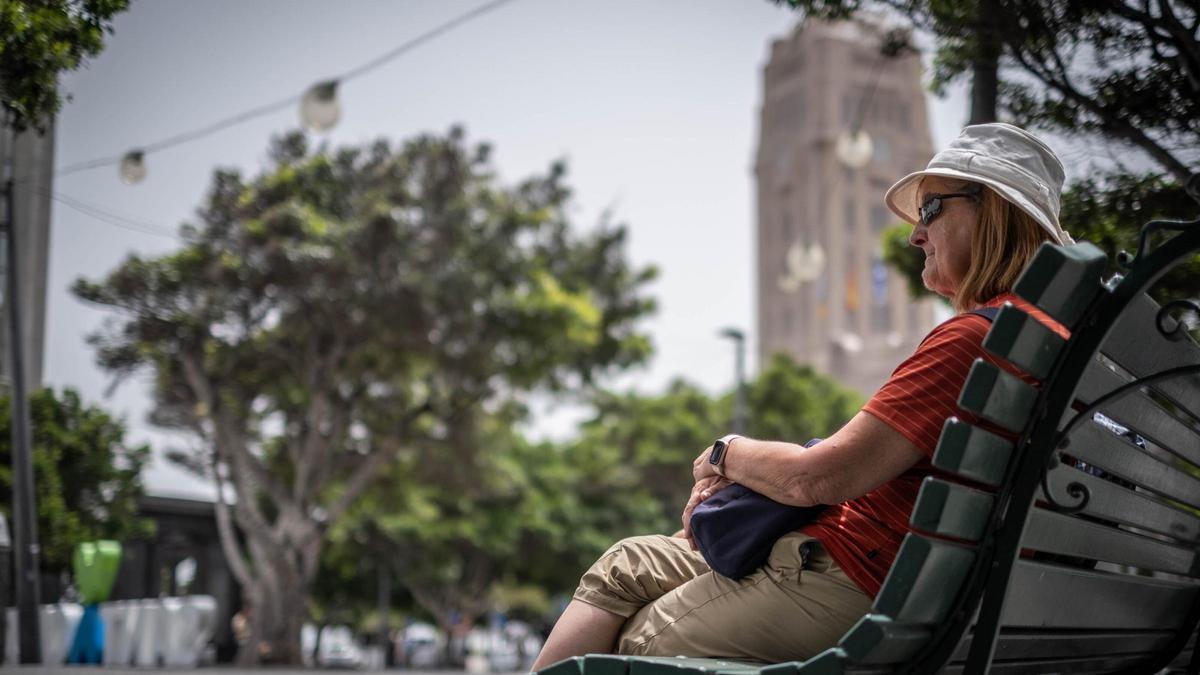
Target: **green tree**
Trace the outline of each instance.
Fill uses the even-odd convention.
[[[800,443],[815,437],[826,438],[839,429],[855,415],[865,402],[858,393],[841,385],[837,381],[816,372],[811,366],[799,364],[786,354],[775,354],[747,388],[748,407],[752,412],[748,426],[749,433],[752,437],[783,440]]]
[[[40,127],[61,108],[61,97],[58,92],[57,81],[60,72],[76,70],[86,58],[97,55],[103,47],[104,33],[112,33],[111,18],[128,7],[128,0],[0,0],[0,95],[7,125],[21,132],[32,126]]]
[[[514,430],[507,414],[484,414],[478,411],[465,411],[453,419],[446,437],[428,441],[426,448],[391,464],[343,521],[330,532],[334,548],[357,552],[353,557],[341,553],[341,558],[372,562],[370,580],[382,564],[426,612],[448,631],[468,627],[474,618],[488,609],[488,590],[520,556],[522,542],[538,529],[542,515],[530,506],[539,498],[525,468],[538,458],[519,446],[524,442]]]
[[[580,438],[570,452],[575,460],[589,468],[583,475],[596,483],[597,497],[605,498],[614,491],[627,497],[637,495],[655,505],[652,519],[644,523],[645,531],[638,532],[615,522],[616,528],[601,528],[605,534],[672,533],[680,528],[679,515],[692,487],[691,464],[697,454],[728,429],[732,415],[732,405],[722,405],[697,387],[682,380],[675,380],[659,395],[601,393],[594,399],[595,415],[582,426]]]
[[[150,454],[149,446],[129,446],[124,440],[125,427],[101,408],[84,404],[76,391],[67,388],[57,395],[52,389],[42,389],[30,396],[32,448],[41,552],[41,567],[44,572],[56,573],[70,571],[74,547],[80,542],[101,539],[123,540],[152,533],[152,522],[137,517],[137,502],[142,494],[140,472]],[[0,507],[11,522],[12,497],[10,403],[8,395],[0,398]]]
[[[299,663],[299,632],[326,537],[388,466],[419,455],[423,468],[443,465],[442,444],[479,406],[500,404],[534,388],[555,389],[589,384],[596,374],[640,362],[650,349],[634,323],[653,308],[640,292],[654,270],[630,268],[623,255],[625,229],[604,222],[584,236],[571,231],[566,213],[570,195],[561,164],[511,187],[500,185],[485,145],[468,146],[460,129],[446,136],[424,135],[394,147],[382,140],[367,147],[310,151],[302,134],[291,134],[273,143],[271,167],[249,182],[233,171],[217,171],[198,225],[184,226],[185,247],[175,253],[147,260],[133,255],[101,282],[78,281],[74,291],[82,298],[119,311],[94,339],[100,364],[120,379],[146,368],[155,375],[155,422],[190,430],[205,442],[202,452],[182,459],[234,491],[236,502],[217,504],[223,547],[247,600],[255,606],[252,638],[270,643],[274,661]],[[236,520],[246,545],[233,536]]]
[[[421,609],[447,631],[461,631],[498,602],[533,599],[527,610],[545,610],[549,594],[571,591],[581,571],[615,539],[635,531],[652,531],[664,527],[658,507],[640,486],[636,473],[596,445],[585,443],[531,443],[518,433],[514,423],[524,416],[514,407],[502,411],[457,418],[449,437],[431,443],[429,451],[444,459],[438,463],[426,462],[418,455],[395,462],[331,534],[330,567],[338,567],[343,575],[363,574],[362,560],[384,565]],[[366,611],[373,595],[361,595],[355,603]],[[330,603],[345,588],[332,589],[321,603]]]
[[[680,514],[692,485],[691,460],[728,428],[732,417],[732,394],[715,398],[679,379],[658,395],[596,391],[591,402],[595,410],[574,439],[560,443],[531,443],[514,431],[514,423],[524,419],[519,409],[456,424],[455,440],[439,453],[454,460],[434,466],[395,464],[333,532],[329,563],[331,586],[320,602],[370,612],[374,603],[373,564],[385,564],[426,612],[449,630],[455,617],[464,619],[461,628],[492,605],[521,603],[533,616],[545,611],[549,597],[571,593],[582,571],[618,539],[637,534],[671,534],[680,528]],[[859,409],[862,399],[855,393],[780,354],[748,386],[753,436],[801,441],[831,435]]]
[[[925,256],[921,249],[908,242],[914,227],[908,223],[900,222],[885,228],[881,233],[883,259],[905,278],[910,296],[914,298],[937,296],[926,288],[922,279]]]

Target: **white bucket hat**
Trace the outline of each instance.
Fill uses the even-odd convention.
[[[908,222],[915,224],[919,222],[917,196],[920,179],[926,176],[939,176],[971,181],[985,185],[1033,217],[1061,245],[1075,243],[1059,224],[1060,196],[1064,178],[1064,169],[1057,156],[1046,144],[1022,129],[1002,122],[967,126],[951,144],[932,158],[925,170],[912,173],[895,183],[886,193],[885,201],[890,210]]]

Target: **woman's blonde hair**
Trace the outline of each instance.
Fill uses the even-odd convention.
[[[978,223],[971,237],[971,262],[967,273],[960,285],[952,303],[956,311],[961,313],[977,307],[999,294],[1011,291],[1018,277],[1043,242],[1051,240],[1050,234],[1029,215],[988,187],[973,183],[980,188]]]

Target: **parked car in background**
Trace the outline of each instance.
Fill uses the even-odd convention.
[[[433,669],[441,666],[442,656],[445,652],[445,640],[438,628],[426,623],[414,623],[404,628],[402,641],[403,657],[401,665],[413,669]]]

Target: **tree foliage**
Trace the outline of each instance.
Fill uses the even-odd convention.
[[[1194,175],[1200,154],[1200,5],[1178,0],[1145,3],[1126,0],[1051,2],[1042,1],[984,0],[977,3],[901,0],[777,0],[817,17],[844,18],[861,9],[876,8],[905,15],[917,27],[932,34],[937,42],[932,85],[936,91],[976,70],[981,61],[993,58],[999,69],[997,110],[1017,124],[1079,137],[1131,145],[1143,151],[1183,186]]]
[[[815,437],[826,438],[843,426],[865,403],[860,394],[817,372],[810,366],[797,363],[785,354],[776,354],[769,361],[761,373],[749,384],[747,393],[748,407],[753,413],[749,418],[748,433],[755,438],[778,439],[801,443]]]
[[[103,47],[104,34],[112,31],[111,18],[128,7],[128,0],[1,0],[0,5],[0,97],[8,124],[19,131],[42,125],[61,108],[61,100],[57,85],[59,72],[77,69],[86,58],[97,55]]]
[[[456,459],[450,464],[426,467],[395,465],[334,532],[328,564],[341,577],[373,578],[363,570],[373,564],[389,565],[420,606],[446,626],[457,616],[469,621],[493,605],[522,595],[533,612],[549,597],[571,593],[583,571],[616,540],[636,534],[671,534],[680,528],[680,514],[692,485],[691,462],[713,439],[729,431],[733,395],[712,396],[679,379],[657,395],[597,391],[592,398],[594,412],[571,441],[531,443],[514,430],[513,423],[523,418],[515,409],[460,423],[452,446],[441,452]],[[854,415],[863,401],[853,392],[780,354],[747,386],[751,435],[801,442],[815,436],[827,437]],[[374,585],[367,585],[356,604],[365,610],[372,605]],[[353,605],[341,586],[319,600],[332,605],[336,591],[343,605]]]
[[[885,228],[881,233],[883,259],[900,273],[905,280],[910,296],[914,298],[937,296],[925,287],[922,277],[925,255],[920,248],[912,245],[909,240],[914,228],[909,223],[899,222]]]
[[[124,426],[100,408],[83,403],[76,391],[67,388],[57,395],[52,389],[42,389],[30,396],[30,414],[32,426],[32,451],[37,509],[37,524],[41,549],[40,566],[44,572],[57,573],[71,570],[72,554],[77,543],[102,539],[122,540],[152,533],[152,522],[137,517],[137,502],[142,493],[140,472],[149,457],[149,446],[129,446],[124,440]],[[0,399],[0,507],[11,522],[12,487],[10,399],[5,396]]]
[[[531,389],[586,385],[598,374],[637,363],[649,353],[649,343],[634,324],[654,307],[641,291],[655,271],[633,268],[623,259],[625,228],[604,222],[584,235],[573,231],[566,216],[570,195],[561,163],[510,188],[498,181],[486,145],[468,146],[460,129],[443,136],[423,135],[394,147],[384,140],[365,147],[310,150],[303,135],[293,133],[273,143],[270,168],[247,182],[236,171],[217,171],[198,225],[186,225],[182,250],[156,258],[131,257],[101,282],[77,281],[77,295],[120,312],[93,338],[100,364],[119,378],[147,368],[155,375],[155,422],[192,431],[203,442],[200,453],[182,459],[233,488],[237,502],[217,505],[223,543],[246,596],[256,606],[255,621],[279,661],[299,662],[298,630],[326,536],[381,474],[406,466],[452,474],[460,469],[446,449],[454,447],[483,407],[495,408]],[[245,536],[245,549],[231,534],[234,519]]]

